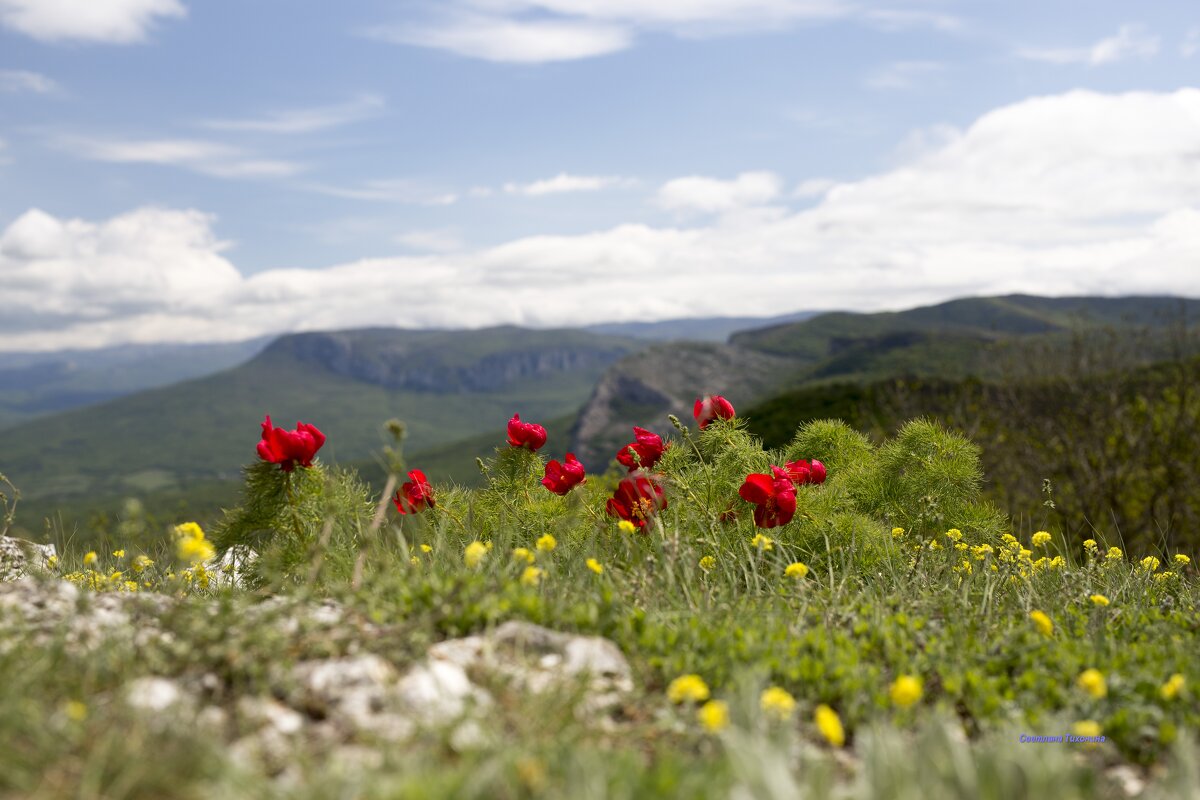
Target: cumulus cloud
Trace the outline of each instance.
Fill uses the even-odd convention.
[[[114,163],[139,163],[179,167],[200,173],[223,178],[276,178],[292,176],[304,170],[304,166],[294,162],[256,157],[234,147],[212,141],[185,139],[110,139],[64,135],[56,140],[58,148],[83,159]]]
[[[1190,58],[1198,52],[1200,52],[1200,27],[1189,30],[1180,46],[1180,53],[1185,58]]]
[[[202,123],[204,127],[221,130],[281,134],[301,134],[343,126],[364,120],[379,112],[385,105],[383,98],[376,95],[364,94],[344,104],[278,111],[263,116],[240,119],[222,119],[208,120]]]
[[[690,226],[623,225],[585,235],[528,237],[491,248],[363,260],[322,269],[276,269],[244,276],[231,264],[212,218],[196,212],[143,209],[101,222],[62,219],[34,210],[14,220],[0,236],[0,277],[7,299],[0,347],[23,349],[100,345],[124,341],[194,341],[243,338],[267,332],[377,325],[470,327],[501,323],[551,325],[718,314],[775,314],[802,308],[897,308],[971,294],[1026,292],[1049,294],[1200,293],[1200,162],[1194,155],[1200,136],[1200,88],[1169,93],[1100,94],[1082,91],[1031,99],[999,108],[892,169],[855,182],[812,184],[816,202],[798,211],[783,208],[777,178],[764,172],[729,180],[690,178],[692,190],[667,193],[677,198],[709,196],[689,206],[722,212]]]
[[[1116,34],[1085,47],[1025,48],[1018,50],[1018,55],[1026,59],[1058,64],[1082,64],[1094,67],[1114,63],[1132,58],[1150,59],[1159,52],[1160,38],[1149,33],[1141,25],[1123,25]]]
[[[180,18],[186,16],[186,8],[178,0],[55,0],[0,0],[0,25],[42,41],[80,41],[117,44],[142,42],[160,19]]]
[[[671,180],[659,188],[655,202],[664,209],[677,212],[719,213],[747,207],[764,205],[778,197],[781,191],[782,182],[778,176],[771,172],[760,171],[742,173],[732,180],[724,180],[701,176],[691,176]]]
[[[630,185],[631,180],[617,176],[589,176],[560,173],[553,177],[525,184],[507,183],[504,187],[505,193],[537,197],[545,195],[578,192],[591,192],[616,187]]]
[[[57,91],[59,85],[52,79],[39,73],[25,70],[0,70],[0,92],[7,93],[23,93],[48,94]]]
[[[802,23],[851,19],[892,32],[920,26],[944,32],[955,32],[963,26],[957,18],[921,8],[911,9],[900,7],[870,8],[850,0],[615,0],[438,0],[432,13],[423,21],[377,26],[368,30],[368,35],[394,42],[443,50],[464,56],[502,62],[536,63],[587,58],[616,52],[632,46],[643,33],[662,33],[687,38],[718,36],[764,30],[776,30]]]

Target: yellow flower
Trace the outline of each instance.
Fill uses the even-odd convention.
[[[1100,671],[1093,668],[1089,668],[1079,675],[1076,683],[1093,697],[1098,699],[1107,696],[1107,685],[1104,676]]]
[[[729,710],[726,702],[719,700],[711,700],[698,709],[697,717],[703,727],[710,732],[717,732],[727,727],[729,723]]]
[[[1040,633],[1048,637],[1052,635],[1054,626],[1052,620],[1043,612],[1039,610],[1030,611],[1029,617],[1032,621]]]
[[[67,702],[64,706],[64,712],[68,719],[74,722],[80,722],[86,719],[88,715],[88,707],[82,702],[73,700]]]
[[[1103,594],[1094,594],[1089,597],[1092,603],[1097,606],[1108,606],[1110,603],[1109,599]]]
[[[630,520],[621,520],[618,524],[618,529],[622,532],[629,534],[636,532],[636,527]]]
[[[1031,538],[1032,545],[1036,547],[1048,545],[1052,538],[1051,533],[1044,531],[1038,531],[1033,534]]]
[[[1048,566],[1052,569],[1062,569],[1065,565],[1065,559],[1061,556],[1054,556],[1050,561]]]
[[[427,554],[431,552],[433,548],[427,544],[420,544],[420,548],[422,552]]]
[[[1177,673],[1172,675],[1160,689],[1160,696],[1165,700],[1169,701],[1175,699],[1186,686],[1186,680],[1182,674]]]
[[[410,564],[415,566],[419,566],[421,562],[419,558],[415,555],[410,557]]]
[[[1007,545],[1011,545],[1018,544],[1016,537],[1009,533],[1002,534],[1002,539]]]
[[[815,708],[814,721],[820,733],[833,746],[839,748],[845,744],[845,732],[839,716],[829,705],[821,704]]]
[[[751,546],[763,551],[768,551],[773,549],[773,540],[770,538],[760,533],[754,536],[751,542]]]
[[[479,566],[482,560],[488,552],[486,545],[478,541],[473,541],[464,548],[464,562],[467,567],[473,569]]]
[[[519,547],[512,550],[512,555],[515,560],[519,560],[531,564],[535,561],[535,554],[527,548],[523,547]]]
[[[961,531],[956,528],[954,528],[947,531],[945,535],[952,541],[956,542],[960,540],[963,535]]]
[[[1186,565],[1190,564],[1190,559],[1187,555],[1179,553],[1181,554],[1176,554],[1173,558],[1174,562],[1182,565]]]
[[[46,562],[47,566],[52,569],[56,569],[59,563],[59,559],[57,555],[51,555],[47,557]]]
[[[785,576],[790,578],[801,579],[807,576],[809,569],[806,565],[800,562],[793,562],[786,567],[785,572]]]
[[[928,547],[931,550],[940,550],[944,547],[935,539],[930,540]]]
[[[892,530],[892,536],[895,538],[902,538],[906,532],[904,528],[898,527],[894,527]]]
[[[119,549],[112,552],[112,556],[119,559],[124,558],[125,554],[125,549]]]
[[[135,573],[139,574],[147,568],[154,565],[154,561],[144,555],[139,555],[132,560],[131,567]]]
[[[521,584],[525,586],[537,586],[540,582],[544,574],[543,570],[534,566],[527,566],[522,573],[520,580]]]
[[[715,558],[711,555],[706,555],[699,560],[698,565],[705,572],[711,571],[715,566]]]
[[[200,563],[213,558],[215,554],[213,546],[203,538],[203,534],[199,537],[182,537],[177,543],[177,555],[180,560],[195,563]]]
[[[890,697],[893,704],[901,708],[907,708],[918,702],[923,697],[923,686],[919,677],[908,675],[899,675],[890,687]]]
[[[1087,551],[1091,552],[1097,550],[1097,542],[1093,539],[1088,539],[1083,542],[1083,546]]]
[[[98,558],[96,551],[90,551],[83,557],[83,564],[86,566],[90,566],[95,564]]]
[[[598,575],[603,574],[604,568],[595,558],[588,558],[586,561],[587,568]]]
[[[1160,567],[1160,560],[1153,556],[1146,556],[1140,563],[1141,568],[1148,572],[1154,572]]]
[[[1168,580],[1176,576],[1173,571],[1163,571],[1165,572],[1157,573],[1152,576],[1156,581],[1161,582]]]
[[[779,687],[770,687],[762,692],[760,696],[760,706],[763,712],[769,716],[781,721],[787,720],[794,711],[796,704],[794,697],[787,691]]]
[[[555,537],[548,533],[538,539],[536,543],[537,550],[543,552],[551,552],[556,548],[557,544]]]
[[[1121,560],[1124,554],[1121,548],[1115,546],[1108,549],[1105,557],[1107,560],[1114,561]]]
[[[701,677],[695,674],[686,674],[676,678],[668,685],[667,692],[668,699],[673,703],[678,704],[685,702],[702,702],[710,698],[710,689]]]
[[[988,544],[981,544],[971,549],[973,556],[978,560],[983,560],[986,556],[994,553],[994,549]]]
[[[175,526],[175,531],[176,536],[182,536],[198,538],[204,538],[204,533],[198,524],[194,522],[188,522]]]
[[[1097,738],[1102,735],[1102,727],[1098,722],[1091,720],[1083,720],[1075,723],[1072,727],[1072,732],[1076,737]]]
[[[137,592],[139,588],[137,582],[133,581],[126,581],[124,584],[125,591],[132,592]]]

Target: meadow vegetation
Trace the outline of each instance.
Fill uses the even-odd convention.
[[[1124,797],[1135,788],[1146,797],[1183,797],[1200,785],[1196,703],[1197,589],[1192,553],[1143,546],[1134,553],[1102,535],[1077,542],[1051,525],[1063,499],[1029,508],[1018,523],[985,499],[979,447],[931,418],[910,421],[877,441],[836,420],[811,421],[770,450],[735,417],[677,430],[660,454],[651,447],[578,484],[547,492],[545,460],[536,447],[502,444],[480,464],[481,487],[422,483],[419,464],[404,464],[402,425],[384,456],[390,477],[381,495],[344,467],[262,460],[247,467],[241,502],[206,533],[184,525],[168,538],[131,517],[117,539],[90,553],[67,551],[40,580],[70,579],[91,595],[155,592],[184,599],[156,622],[166,634],[81,652],[68,641],[7,623],[0,658],[0,793],[14,797],[284,796],[289,797]],[[304,658],[370,651],[401,667],[421,659],[430,643],[477,632],[514,618],[611,639],[631,661],[635,688],[603,719],[584,712],[577,694],[532,697],[498,687],[499,702],[479,719],[485,736],[464,745],[436,726],[402,745],[366,737],[359,743],[379,757],[347,770],[318,747],[294,751],[288,781],[231,757],[220,736],[185,719],[135,713],[119,701],[121,687],[137,676],[212,680],[211,702],[233,709],[242,696],[282,696],[281,669]],[[277,596],[337,602],[384,634],[281,635],[250,610]],[[778,505],[794,512],[756,517],[743,489],[748,477],[801,461],[821,461],[828,479],[791,485],[775,472]],[[236,586],[207,556],[249,547],[258,553]],[[1024,738],[1056,736],[1066,741],[1034,744]]]

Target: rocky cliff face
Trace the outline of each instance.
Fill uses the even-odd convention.
[[[669,345],[657,346],[629,356],[614,364],[600,380],[580,415],[572,432],[572,451],[592,471],[604,469],[620,447],[632,439],[632,426],[637,425],[666,436],[674,431],[666,415],[675,413],[685,425],[695,428],[692,411],[695,398],[708,394],[723,394],[738,408],[746,407],[777,392],[797,372],[798,364],[794,360],[764,354],[732,345],[675,342]]]
[[[512,328],[499,328],[483,331],[430,332],[382,331],[358,331],[298,334],[281,338],[268,351],[273,355],[286,354],[302,362],[318,365],[340,375],[387,388],[442,393],[494,392],[523,380],[560,373],[603,368],[629,353],[637,345],[614,337],[593,336],[573,331],[531,331]]]

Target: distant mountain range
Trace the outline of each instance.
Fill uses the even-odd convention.
[[[199,348],[212,365],[243,356],[241,362],[210,375],[159,386],[15,425],[0,435],[0,468],[22,489],[27,516],[18,517],[31,531],[40,531],[40,515],[55,507],[73,510],[75,522],[86,518],[87,509],[113,508],[122,496],[179,499],[202,496],[228,503],[241,465],[253,460],[259,423],[266,412],[279,424],[315,423],[329,435],[324,460],[367,465],[384,442],[382,423],[393,417],[407,422],[409,463],[425,468],[433,480],[477,481],[472,459],[503,443],[505,422],[515,411],[552,429],[546,453],[559,458],[570,448],[594,470],[605,466],[636,424],[668,434],[668,412],[692,426],[691,405],[698,394],[722,393],[743,410],[795,388],[869,381],[892,376],[952,378],[997,375],[1011,343],[1035,338],[1051,342],[1096,326],[1156,326],[1200,311],[1200,301],[1163,297],[1053,299],[1012,296],[966,299],[897,313],[796,315],[799,320],[755,319],[760,327],[735,328],[727,343],[675,339],[694,324],[710,335],[735,325],[729,320],[672,321],[649,326],[594,326],[589,330],[534,330],[506,327],[469,331],[375,329],[286,335],[270,343],[243,343],[241,351]],[[147,382],[151,364],[163,363],[164,373],[199,368],[200,355],[184,368],[179,352],[168,349],[125,362],[127,373]],[[0,359],[0,370],[37,376],[36,360]],[[115,356],[90,354],[92,371]],[[10,389],[30,392],[34,383],[12,379]]]

